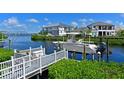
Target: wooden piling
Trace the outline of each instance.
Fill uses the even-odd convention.
[[[86,52],[85,43],[84,45],[83,49],[84,47],[83,52],[83,59],[86,60]]]
[[[108,40],[106,41],[107,47],[107,62],[109,62],[109,42],[107,37],[106,39]]]

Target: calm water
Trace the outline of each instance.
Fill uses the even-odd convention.
[[[43,48],[44,46],[46,48],[46,52],[48,53],[52,53],[53,52],[55,47],[54,48],[55,45],[53,43],[49,42],[37,42],[31,41],[31,36],[27,35],[29,36],[10,36],[9,38],[11,41],[11,48],[13,49],[22,50],[29,49],[29,47],[36,48],[41,46],[41,44]],[[8,47],[9,45],[9,41],[7,40],[4,44],[5,47]]]
[[[46,48],[46,52],[48,53],[52,53],[54,51],[55,47],[55,45],[53,43],[49,42],[37,42],[31,41],[31,36],[11,36],[8,38],[12,40],[11,47],[13,49],[21,50],[25,49],[29,49],[27,48],[31,47],[33,48],[40,47],[41,45]],[[124,62],[124,47],[117,46],[113,46],[115,47],[112,47],[112,53],[113,54],[109,55],[109,60],[111,61],[120,62]],[[82,54],[77,53],[76,55],[76,59],[81,60],[82,58]],[[8,44],[8,41],[4,43],[4,47],[5,45],[7,48]],[[87,59],[91,59],[91,55],[87,55]],[[103,55],[103,59],[106,60],[106,55]],[[69,57],[71,58],[71,53],[69,53]],[[95,59],[97,59],[97,56],[95,56]]]

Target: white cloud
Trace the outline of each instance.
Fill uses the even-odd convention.
[[[23,31],[21,30],[26,30],[27,28],[26,24],[24,24],[20,23],[18,19],[15,17],[11,17],[9,18],[2,21],[4,22],[1,22],[1,27],[4,29],[8,29],[9,31],[13,30],[11,31],[17,31],[18,30]]]
[[[71,23],[72,26],[77,27],[78,25],[78,23],[74,21]]]
[[[27,21],[34,23],[38,23],[40,21],[36,20],[38,19],[32,18]]]
[[[18,25],[19,23],[18,19],[15,17],[11,17],[3,21],[3,24],[6,25]]]
[[[44,18],[44,21],[48,21],[48,18]]]

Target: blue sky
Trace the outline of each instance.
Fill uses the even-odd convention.
[[[34,32],[38,32],[40,31],[42,26],[45,25],[57,23],[59,23],[59,22],[75,26],[81,27],[85,27],[87,25],[91,23],[100,21],[114,24],[120,26],[124,27],[124,14],[118,13],[109,13],[111,14],[107,13],[26,13],[28,14],[24,13],[8,13],[10,14],[6,13],[1,13],[0,16],[0,32],[1,30],[14,31],[19,31]]]

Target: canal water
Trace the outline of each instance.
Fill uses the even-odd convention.
[[[31,41],[31,37],[30,35],[26,36],[22,36],[22,35],[20,36],[11,36],[8,38],[12,41],[11,44],[11,48],[14,49],[20,50],[29,49],[29,47],[36,48],[41,46],[41,45],[46,48],[46,53],[48,54],[53,52],[55,48],[55,45],[53,43],[49,42],[45,42]],[[111,46],[112,52],[113,53],[109,55],[109,61],[120,62],[124,62],[124,47],[122,46],[113,46],[112,48]],[[83,59],[82,58],[82,54],[77,53],[76,55],[76,59],[79,60]],[[9,45],[8,41],[7,40],[4,44],[5,47],[8,47]],[[87,59],[89,60],[91,59],[91,55],[87,55]],[[103,60],[106,60],[106,55],[103,55]],[[69,53],[69,58],[71,58],[71,53]],[[95,59],[97,59],[97,55],[96,54]]]
[[[6,41],[4,44],[4,47],[7,48],[9,47],[9,40],[11,40],[10,47],[12,49],[22,50],[29,49],[31,47],[32,48],[36,48],[41,46],[42,44],[42,47],[46,49],[46,53],[48,54],[54,52],[55,46],[54,48],[55,45],[54,44],[50,42],[46,42],[34,41],[31,40],[31,35],[26,35],[28,36],[23,35],[25,36],[19,35],[17,36],[9,36],[7,41],[6,39]]]

